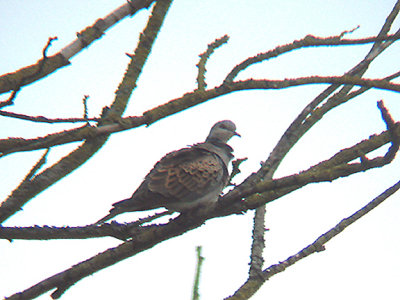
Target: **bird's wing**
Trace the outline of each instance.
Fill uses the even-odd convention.
[[[147,186],[150,192],[162,194],[166,199],[181,202],[194,200],[218,188],[225,185],[228,172],[222,160],[215,154],[203,149],[193,147],[179,150],[168,154],[164,157],[156,164],[151,172],[146,176]]]

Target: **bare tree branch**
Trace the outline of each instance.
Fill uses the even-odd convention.
[[[216,209],[210,208],[206,215],[206,219],[237,213],[241,213],[251,209],[257,208],[304,186],[311,183],[331,181],[373,168],[384,166],[392,161],[399,148],[400,130],[400,123],[390,123],[390,129],[362,141],[351,147],[341,150],[329,159],[309,168],[299,173],[276,179],[272,179],[266,180],[245,188],[241,186],[236,187],[221,198]],[[41,227],[20,228],[20,233],[15,229],[6,227],[0,228],[0,238],[11,239],[37,239],[82,238],[105,236],[110,235],[115,237],[124,239],[128,238],[131,232],[131,227],[137,228],[136,222],[133,226],[128,224],[128,230],[122,230],[119,223],[115,228],[106,226],[104,230],[97,230],[91,226],[73,228]],[[371,159],[366,158],[367,154],[381,147],[388,143],[393,143],[384,156]],[[391,118],[383,104],[379,104],[385,115],[384,120]],[[359,163],[353,162],[356,158],[360,159]],[[139,220],[140,224],[143,224],[143,220]],[[245,197],[246,201],[242,201]],[[118,231],[118,235],[114,234]],[[144,221],[148,222],[147,218]]]
[[[197,80],[198,84],[198,90],[204,90],[207,86],[205,79],[206,65],[206,63],[208,59],[217,48],[228,42],[229,38],[228,34],[221,37],[217,39],[212,43],[208,45],[207,50],[203,53],[199,55],[200,59],[199,63],[197,64],[198,70]]]
[[[87,138],[117,132],[144,125],[148,125],[166,117],[222,95],[225,95],[235,91],[254,89],[280,89],[307,84],[318,84],[325,83],[358,85],[369,88],[377,88],[398,91],[400,90],[400,85],[391,83],[377,79],[373,80],[369,80],[347,76],[343,77],[321,77],[316,76],[310,77],[278,81],[279,80],[268,80],[260,81],[248,80],[236,82],[232,82],[228,84],[229,80],[225,80],[225,84],[208,90],[202,91],[197,90],[191,93],[187,93],[182,97],[172,100],[160,106],[145,112],[142,116],[125,118],[115,124],[107,125],[102,128],[85,126],[82,128],[73,129],[39,138],[31,139],[11,138],[4,140],[0,140],[0,155],[4,155],[16,152],[35,150],[68,143],[85,140]],[[377,42],[376,38],[370,38],[358,40],[343,40],[340,35],[335,37],[325,38],[306,37],[301,42],[297,41],[281,47],[285,48],[285,51],[275,51],[280,47],[268,52],[262,60],[269,58],[294,49],[309,46],[341,45]],[[378,40],[396,40],[399,38],[398,34],[383,38],[381,36]],[[383,50],[378,51],[374,51],[375,56]],[[373,59],[370,57],[368,63]]]
[[[151,48],[160,29],[171,2],[172,1],[161,1],[156,4],[150,17],[147,25],[140,37],[139,42],[137,47],[122,81],[120,84],[116,93],[116,97],[110,109],[104,111],[99,125],[108,124],[119,119],[124,111],[133,90],[136,86],[136,82],[150,53]],[[81,165],[85,162],[104,145],[107,140],[109,135],[106,134],[100,137],[87,139],[81,146],[63,158],[58,162],[37,175],[22,189],[20,188],[14,191],[7,199],[4,203],[12,203],[16,201],[21,204],[26,202],[50,186]],[[0,223],[7,219],[15,212],[8,209],[3,209],[3,204],[0,208]]]
[[[267,206],[263,205],[255,209],[255,215],[253,219],[252,241],[250,259],[249,277],[257,277],[262,270],[264,262],[263,253],[265,246],[265,240],[264,236],[265,232],[265,225],[266,207]]]
[[[121,224],[114,221],[110,223],[105,223],[100,226],[94,224],[86,226],[74,227],[37,226],[29,227],[4,227],[0,226],[0,239],[15,240],[13,239],[34,240],[68,239],[82,239],[104,237],[114,237],[118,239],[124,240],[126,239],[141,226],[164,216],[170,215],[174,212],[169,211],[166,211],[143,218],[141,218],[133,222],[126,224]]]
[[[26,290],[20,293],[13,295],[8,299],[24,299],[37,296],[52,289],[57,288],[56,292],[52,296],[56,298],[69,287],[84,277],[124,259],[147,249],[160,242],[168,239],[200,226],[208,219],[232,213],[239,213],[251,208],[256,202],[259,207],[269,201],[265,198],[263,203],[252,201],[239,201],[247,195],[241,194],[235,200],[243,205],[239,211],[233,211],[229,202],[220,201],[221,206],[217,209],[209,208],[197,211],[192,214],[182,214],[168,223],[163,225],[152,225],[130,229],[128,241],[123,243],[118,247],[109,249],[93,257],[49,278]],[[360,172],[360,168],[353,168],[353,165],[359,166],[363,164],[350,164],[348,169],[343,166],[343,162],[351,161],[362,153],[368,153],[372,147],[380,147],[378,144],[390,141],[393,135],[393,132],[386,131],[378,136],[374,136],[367,140],[340,152],[330,159],[316,166],[305,172],[294,176],[290,183],[287,179],[283,179],[288,185],[281,184],[284,186],[289,186],[289,189],[297,189],[304,183],[309,181],[301,179],[302,174],[306,174],[310,178],[317,181],[322,180],[333,180],[337,171],[345,176],[349,175],[355,169]],[[268,187],[266,183],[260,183],[254,192],[261,191]],[[378,161],[381,165],[389,163],[383,156],[383,159],[376,158],[370,161]],[[395,128],[396,136],[400,134],[400,125],[396,123]],[[362,166],[362,169],[378,166],[377,164]],[[274,187],[280,187],[279,180],[275,180]],[[269,189],[269,193],[277,193]]]
[[[0,108],[7,106],[12,105],[15,98],[21,87],[34,78],[43,72],[45,64],[46,64],[48,59],[47,52],[48,48],[50,47],[52,42],[58,38],[56,37],[50,37],[45,47],[43,48],[42,53],[42,58],[37,64],[37,68],[33,73],[29,74],[25,74],[20,77],[18,77],[18,81],[12,92],[10,96],[7,101],[1,102],[0,103]],[[3,76],[1,76],[0,79],[0,87],[1,85],[1,80]],[[8,75],[7,73],[6,76]]]
[[[232,296],[225,298],[225,300],[241,300],[248,299],[257,292],[262,285],[271,277],[283,271],[300,260],[314,253],[324,251],[325,249],[325,244],[337,235],[345,230],[349,226],[359,219],[367,214],[392,195],[400,188],[400,181],[386,190],[362,208],[350,216],[344,219],[331,229],[322,235],[311,244],[292,256],[283,261],[264,269],[260,276],[248,279]]]
[[[90,121],[97,122],[101,119],[99,118],[49,118],[42,116],[32,116],[21,114],[0,110],[0,115],[3,116],[23,120],[35,122],[48,123],[50,124],[55,123],[69,123],[86,122]]]
[[[1,203],[0,208],[0,221],[3,217],[4,219],[20,210],[22,206],[26,203],[23,198],[15,197],[11,196],[17,194],[21,191],[28,190],[31,185],[32,181],[35,179],[35,175],[40,168],[46,163],[46,157],[49,152],[49,149],[47,149],[40,159],[33,167],[18,186],[5,201]]]
[[[398,150],[398,139],[400,135],[400,123],[396,123],[393,130],[389,131],[385,131],[378,135],[375,135],[351,147],[342,150],[327,160],[297,174],[275,179],[266,180],[252,186],[249,186],[245,189],[239,185],[232,191],[228,193],[221,199],[220,204],[224,207],[228,207],[236,213],[256,208],[263,204],[268,203],[304,185],[314,182],[332,181],[340,177],[344,177],[373,168],[380,167],[389,163],[393,160],[394,155]],[[390,141],[392,145],[384,156],[371,159],[366,159],[365,155],[383,146]],[[239,203],[233,204],[243,198],[247,200]],[[361,159],[359,163],[351,162],[358,158]]]
[[[196,267],[195,278],[193,286],[192,300],[199,300],[200,298],[199,286],[200,280],[201,269],[204,258],[201,254],[202,248],[202,246],[198,246],[196,247],[197,259],[197,263]]]
[[[340,86],[333,84],[325,90],[310,103],[306,107],[292,123],[286,131],[274,149],[265,163],[263,163],[261,168],[252,179],[256,181],[262,179],[272,179],[272,176],[287,153],[298,140],[319,120],[331,109],[340,104],[343,103],[368,90],[366,87],[361,87],[358,91],[348,94],[353,86],[345,86],[337,93],[329,98],[318,110],[317,106]],[[253,241],[251,249],[250,261],[249,278],[259,276],[263,263],[263,250],[265,246],[264,237],[265,211],[265,207],[262,206],[256,209],[253,227]],[[345,75],[355,75],[361,77],[367,69],[372,60],[385,50],[392,42],[386,41],[384,45],[382,41],[375,41],[372,48],[363,61],[362,61]],[[248,66],[259,61],[270,58],[273,52],[269,52],[246,60],[231,71],[226,80],[230,80],[236,76],[239,72]],[[381,38],[387,34],[400,8],[399,1],[388,17],[377,38]],[[350,31],[343,32],[338,38],[342,38],[345,34],[353,32],[358,27]],[[394,77],[390,76],[386,77],[385,80],[390,80],[398,76],[396,73]],[[288,49],[280,48],[283,51]],[[249,177],[247,181],[251,181]]]
[[[101,253],[66,270],[46,279],[41,282],[22,292],[13,295],[6,299],[23,299],[36,297],[43,293],[52,289],[57,288],[56,292],[52,296],[57,299],[60,295],[59,289],[62,293],[69,287],[81,279],[87,276],[129,257],[134,255],[151,247],[160,242],[182,234],[187,231],[200,226],[208,219],[221,215],[215,210],[208,208],[208,210],[196,212],[196,215],[190,214],[183,214],[164,225],[152,225],[140,228],[140,230],[131,232],[131,239],[114,248],[111,248]],[[400,183],[398,183],[394,189],[398,190]],[[249,279],[259,281],[259,277],[255,277],[258,279]],[[398,125],[397,132],[400,130]],[[337,155],[341,156],[339,152]],[[329,163],[324,164],[329,165]]]
[[[264,181],[246,188],[240,185],[223,197],[219,203],[219,208],[221,215],[238,213],[259,207],[307,184],[314,182],[330,181],[359,172],[365,171],[372,168],[380,167],[391,162],[399,148],[400,130],[400,123],[394,123],[394,122],[386,109],[380,101],[379,106],[382,112],[383,117],[389,129],[378,135],[375,135],[349,148],[342,150],[329,159],[314,166],[305,171],[278,179]],[[10,215],[10,203],[24,198],[15,196],[20,190],[24,191],[26,187],[19,187],[11,196],[0,208],[0,217]],[[392,144],[385,156],[371,159],[366,159],[366,154],[379,148],[389,142],[393,143]],[[358,158],[362,161],[359,163],[349,163]],[[32,184],[40,174],[26,184]],[[13,211],[14,212],[22,205],[17,205]],[[240,200],[246,197],[248,197],[245,202]],[[13,239],[9,235],[7,239]]]
[[[117,119],[117,123],[107,124],[101,124],[97,127],[86,126],[58,133],[50,134],[46,136],[33,139],[11,138],[0,140],[0,148],[1,156],[16,152],[36,150],[73,142],[81,141],[89,138],[98,137],[112,133],[126,130],[144,125],[148,125],[166,117],[182,111],[211,99],[237,91],[251,90],[256,89],[282,89],[290,87],[311,84],[343,84],[356,85],[369,88],[376,88],[386,90],[400,92],[400,84],[391,83],[385,80],[377,79],[362,79],[354,76],[332,77],[324,77],[314,76],[294,79],[278,80],[248,80],[235,82],[215,88],[201,92],[197,91],[187,94],[180,98],[175,99],[148,111],[144,112],[142,116],[136,116]]]
[[[70,64],[69,59],[98,39],[101,38],[106,30],[125,17],[134,14],[141,9],[149,7],[154,0],[132,0],[118,8],[102,19],[98,19],[93,25],[86,28],[77,34],[77,39],[65,47],[58,53],[45,59],[39,60],[36,64],[22,68],[12,73],[10,73],[0,76],[0,93],[4,93],[13,90],[18,90],[22,87],[40,79],[52,73],[58,69]]]
[[[358,45],[368,43],[374,43],[384,41],[398,40],[400,36],[397,32],[397,34],[391,35],[385,37],[381,36],[376,37],[372,37],[361,39],[342,39],[342,34],[337,36],[330,37],[324,38],[308,35],[301,40],[297,40],[287,45],[279,46],[272,50],[262,53],[256,55],[247,59],[236,66],[232,70],[226,77],[224,81],[226,83],[232,83],[239,73],[244,70],[248,67],[252,65],[269,59],[274,58],[282,54],[295,50],[308,47],[324,46],[345,45]]]
[[[0,223],[17,211],[27,201],[81,165],[105,144],[110,134],[153,123],[166,117],[217,97],[238,91],[254,89],[278,89],[311,84],[331,84],[321,94],[308,104],[286,131],[268,158],[257,172],[247,177],[245,181],[223,196],[215,206],[184,213],[165,224],[141,226],[160,216],[154,216],[127,224],[110,223],[99,226],[93,225],[81,227],[21,227],[9,228],[0,226],[0,239],[76,239],[111,236],[123,241],[118,247],[111,248],[46,279],[19,293],[14,294],[9,299],[25,299],[35,297],[54,289],[52,298],[58,298],[70,287],[81,279],[118,262],[148,249],[161,242],[198,227],[210,219],[256,209],[254,221],[251,260],[248,281],[231,297],[245,297],[232,299],[248,299],[268,278],[312,253],[324,250],[324,244],[349,225],[394,193],[400,186],[400,181],[377,198],[383,198],[343,221],[300,252],[281,263],[263,270],[265,204],[277,199],[310,183],[330,181],[391,163],[399,149],[400,135],[400,123],[394,121],[381,100],[378,105],[387,130],[339,152],[327,160],[299,173],[276,179],[271,179],[280,163],[296,142],[318,121],[333,108],[350,100],[371,88],[400,92],[400,85],[389,81],[399,76],[399,72],[381,79],[367,79],[361,78],[373,60],[400,38],[400,30],[393,35],[387,35],[400,9],[400,0],[396,4],[377,37],[354,40],[342,38],[348,31],[337,36],[322,38],[309,35],[300,40],[251,57],[234,67],[220,86],[206,90],[205,67],[208,58],[216,48],[227,42],[228,36],[215,40],[200,57],[198,65],[197,89],[180,97],[145,112],[140,116],[121,118],[170,5],[172,0],[157,1],[145,30],[141,35],[139,42],[125,75],[116,93],[116,97],[110,108],[105,108],[101,117],[89,119],[85,98],[83,118],[50,119],[40,116],[35,117],[0,111],[0,115],[37,122],[86,122],[85,126],[32,139],[13,138],[0,140],[0,157],[15,152],[47,149],[41,160],[34,166],[21,184],[0,207]],[[234,81],[238,74],[249,66],[297,49],[316,46],[362,45],[373,43],[370,51],[363,60],[343,76],[317,76],[280,80],[250,80]],[[34,65],[0,77],[0,93],[4,88],[14,91],[10,98],[11,103],[20,87],[43,77],[60,67],[60,62],[66,64],[71,57],[100,37],[104,31],[125,15],[127,10],[132,13],[151,4],[155,0],[130,1],[118,10],[79,33],[78,38],[55,56],[47,58],[45,49],[41,61]],[[50,147],[73,142],[84,142],[81,146],[52,166],[37,174],[45,159]],[[389,143],[392,143],[385,155],[367,159],[367,154]],[[26,76],[15,86],[16,76]],[[98,122],[97,126],[90,126],[89,121]],[[349,92],[355,86],[360,86],[358,90]]]

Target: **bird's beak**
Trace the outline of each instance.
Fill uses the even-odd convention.
[[[241,137],[241,135],[235,131],[234,134],[236,136]]]

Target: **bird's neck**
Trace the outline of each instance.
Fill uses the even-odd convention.
[[[227,144],[216,139],[207,139],[206,143],[197,144],[196,146],[197,146],[210,152],[214,153],[219,156],[224,163],[226,167],[227,167],[230,161],[233,157],[232,153],[233,149]]]

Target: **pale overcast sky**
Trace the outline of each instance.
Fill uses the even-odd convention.
[[[219,120],[232,119],[243,137],[230,140],[236,156],[250,158],[242,166],[243,174],[237,177],[237,183],[259,168],[259,162],[266,159],[280,137],[304,106],[323,90],[327,85],[313,85],[280,90],[239,92],[216,99],[158,122],[153,125],[115,134],[101,150],[83,166],[33,199],[2,226],[54,225],[82,226],[92,223],[107,213],[112,203],[130,196],[153,165],[166,153],[204,140],[212,124]],[[369,37],[377,34],[396,1],[300,0],[296,1],[258,0],[175,0],[172,6],[124,115],[140,115],[147,110],[195,89],[198,57],[215,38],[228,34],[231,40],[213,54],[207,65],[207,87],[218,86],[233,67],[246,58],[311,34],[324,37],[336,35],[360,26],[349,38]],[[202,244],[205,259],[200,286],[202,300],[222,299],[233,293],[247,278],[253,213],[216,219],[198,228],[82,280],[68,290],[61,299],[190,299],[195,268],[195,247]],[[309,257],[270,279],[252,299],[399,299],[400,254],[400,195],[395,194],[374,211],[327,244],[327,250]],[[145,10],[118,23],[104,36],[71,60],[72,64],[37,82],[22,89],[9,111],[49,117],[81,117],[83,95],[89,95],[89,116],[98,116],[103,107],[110,104],[129,60],[125,53],[133,53],[150,11]],[[389,166],[328,183],[310,185],[267,205],[265,267],[283,260],[299,251],[323,233],[399,180],[399,159]],[[78,1],[0,1],[0,74],[8,73],[36,62],[49,36],[57,36],[48,54],[55,53],[73,40],[76,33],[124,3],[116,0]],[[335,153],[385,129],[375,102],[382,99],[396,120],[400,119],[399,93],[371,91],[331,112],[294,147],[278,170],[276,177],[296,173],[330,157]],[[0,240],[0,296],[9,296],[121,242],[112,238],[87,240],[19,241]],[[370,45],[316,48],[299,50],[251,67],[239,75],[239,79],[254,78],[288,78],[313,75],[341,75],[358,63],[370,49]],[[0,159],[0,199],[4,200],[42,155],[41,151],[13,154]],[[66,125],[44,125],[0,117],[0,137],[34,137],[70,128]],[[365,76],[373,79],[399,71],[399,45],[394,45],[373,63]],[[72,144],[50,150],[47,167],[78,145]],[[116,221],[131,221],[148,213],[121,214]],[[400,22],[396,21],[392,33],[398,29]],[[37,299],[48,299],[49,293]]]

